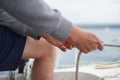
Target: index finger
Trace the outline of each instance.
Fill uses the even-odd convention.
[[[98,48],[99,50],[103,50],[104,46],[103,41],[99,40],[98,44]]]

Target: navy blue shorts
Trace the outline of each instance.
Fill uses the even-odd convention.
[[[26,37],[22,36],[19,35],[13,32],[2,26],[0,26],[0,71],[2,71],[15,70],[18,66],[21,59],[21,58],[24,48],[26,40]]]

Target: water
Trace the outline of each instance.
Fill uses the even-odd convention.
[[[94,33],[98,36],[106,43],[115,43],[120,44],[120,25],[90,25],[84,26],[86,25],[81,25],[81,27],[89,31]],[[120,48],[108,47],[104,47],[104,50],[102,51],[97,50],[89,53],[90,54],[82,54],[81,57],[80,63],[88,64],[94,62],[103,62],[116,61],[120,60]],[[62,68],[60,67],[63,65],[68,66],[66,65],[72,66],[70,65],[75,65],[76,55],[78,54],[79,50],[75,49],[65,52],[63,52],[59,50],[58,49],[58,53],[56,65],[60,65],[56,67]]]

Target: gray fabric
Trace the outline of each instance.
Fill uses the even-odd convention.
[[[14,18],[8,14],[2,9],[0,7],[0,25],[2,25],[17,33],[23,36],[29,35],[30,36],[37,40],[39,39],[39,38],[38,34],[40,33],[38,33],[31,28],[19,21]]]
[[[17,30],[18,33],[22,33],[22,35],[29,35],[35,38],[38,37],[38,33],[50,34],[60,40],[65,40],[67,38],[72,26],[72,23],[61,16],[60,12],[56,10],[51,9],[43,0],[0,0],[0,6],[3,8],[1,9],[0,14],[0,24],[4,24],[4,25],[6,24],[10,28],[15,31]],[[8,13],[13,16],[13,17],[7,15],[6,17],[6,14]],[[4,9],[7,13],[5,13],[2,9]],[[12,26],[9,26],[10,25]]]

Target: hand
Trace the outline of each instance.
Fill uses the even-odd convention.
[[[65,52],[67,49],[72,49],[72,45],[71,45],[66,42],[59,41],[59,40],[55,38],[48,34],[40,34],[40,36],[47,40],[49,43],[57,47],[63,51]]]
[[[88,53],[89,52],[97,49],[102,50],[103,48],[103,43],[96,35],[92,33],[79,28],[78,27],[74,25],[72,28],[71,33],[70,31],[69,37],[63,42],[67,42],[69,44],[73,45],[83,52],[86,53]]]

